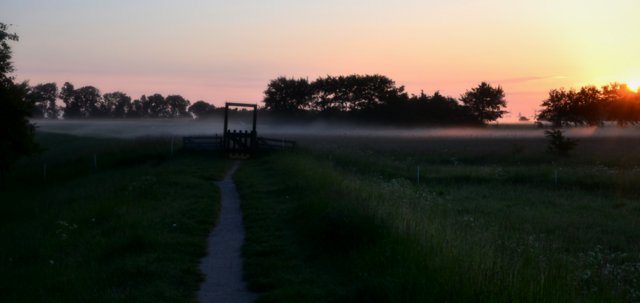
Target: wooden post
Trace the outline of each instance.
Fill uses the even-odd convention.
[[[251,154],[254,154],[258,147],[257,140],[257,106],[256,104],[253,108],[253,125],[251,135],[250,150]]]
[[[257,105],[254,105],[253,108],[253,123],[252,132],[255,133],[256,133],[257,113]]]
[[[223,148],[226,152],[229,148],[228,119],[229,104],[227,103],[225,103],[225,111],[224,120],[223,139]]]
[[[225,135],[228,129],[228,117],[229,105],[227,102],[225,105],[224,126],[224,131]]]

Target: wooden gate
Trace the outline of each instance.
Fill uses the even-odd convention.
[[[226,102],[225,105],[224,128],[223,133],[223,149],[230,154],[233,154],[243,156],[248,156],[254,154],[258,147],[256,127],[257,117],[257,104],[233,103]],[[250,132],[246,130],[229,130],[228,126],[229,116],[229,107],[249,107],[253,109],[253,114],[252,129]]]
[[[256,129],[257,115],[257,104],[233,103],[225,103],[224,126],[222,137],[218,136],[191,136],[183,137],[183,148],[188,150],[201,151],[221,150],[233,157],[246,158],[253,155],[259,150],[292,150],[295,146],[297,142],[288,140],[258,137]],[[253,109],[252,130],[229,130],[229,107],[249,107]]]

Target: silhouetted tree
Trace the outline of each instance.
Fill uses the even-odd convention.
[[[326,112],[331,111],[347,111],[346,101],[340,95],[341,90],[338,77],[328,76],[324,78],[319,78],[312,82],[313,101],[312,105],[313,109]]]
[[[312,93],[311,86],[307,79],[302,78],[298,79],[288,79],[284,77],[280,77],[271,81],[264,92],[265,96],[263,101],[266,109],[279,112],[293,112],[308,109],[311,104]]]
[[[388,104],[401,101],[406,101],[408,97],[404,90],[404,86],[396,87],[395,82],[386,76],[378,75],[366,75],[362,76],[356,75],[353,75],[346,77],[345,81],[351,90],[348,96],[351,103],[351,108],[357,110],[366,110],[375,108],[380,105],[384,104]]]
[[[543,108],[540,112],[537,117],[538,120],[551,122],[554,127],[559,127],[570,124],[572,120],[576,119],[571,117],[573,116],[571,105],[572,96],[576,91],[567,91],[563,88],[551,90],[547,99],[543,101],[542,106]]]
[[[168,117],[184,117],[189,115],[187,109],[191,102],[179,95],[170,95],[166,97],[165,101],[168,108]]]
[[[579,90],[554,89],[549,92],[549,97],[541,103],[543,108],[538,116],[538,120],[551,122],[555,127],[574,125],[602,125],[607,121],[616,121],[620,126],[624,126],[628,124],[634,124],[640,121],[640,94],[632,92],[626,85],[613,83],[604,87],[600,90],[594,86],[587,86],[583,87]]]
[[[78,118],[101,117],[107,117],[107,109],[104,104],[99,90],[92,86],[85,86],[75,90],[73,85],[67,82],[63,86],[60,93],[60,97],[65,105],[65,118]]]
[[[625,84],[613,83],[602,87],[601,96],[603,106],[606,107],[606,116],[608,121],[616,121],[619,126],[625,126],[629,124],[637,124],[640,120],[640,93],[634,92]]]
[[[170,117],[170,111],[167,103],[164,97],[160,94],[155,94],[147,97],[143,95],[140,99],[141,104],[142,102],[143,117],[150,117],[154,118],[163,117]]]
[[[14,82],[14,78],[11,74],[14,70],[11,60],[12,56],[12,52],[8,42],[11,41],[18,41],[17,34],[7,32],[8,27],[5,23],[0,23],[0,185],[4,185],[4,180],[7,172],[19,158],[35,153],[40,149],[34,141],[34,136],[35,128],[33,124],[29,123],[28,118],[32,111],[33,105],[25,99],[28,89],[28,84],[24,82],[17,84]]]
[[[323,111],[336,111],[343,112],[365,110],[373,109],[380,105],[402,101],[406,101],[408,97],[404,90],[404,86],[396,87],[394,81],[382,75],[350,75],[346,76],[320,78],[312,83],[314,104],[314,108]]]
[[[413,95],[406,100],[401,99],[395,102],[389,103],[379,107],[375,120],[388,122],[393,124],[408,125],[416,125],[473,124],[475,119],[468,111],[465,107],[461,106],[457,100],[451,97],[444,96],[440,92],[436,91],[433,96],[427,95],[423,91],[418,95]]]
[[[150,103],[146,95],[142,95],[141,97],[133,102],[134,108],[136,109],[137,115],[138,117],[142,117],[146,118],[150,117]]]
[[[420,114],[423,121],[428,121],[440,124],[448,124],[467,123],[473,120],[473,118],[466,109],[461,106],[454,98],[444,96],[438,91],[436,91],[433,96],[429,96],[422,93],[420,97],[415,100],[418,102],[417,109]]]
[[[422,93],[418,96],[409,97],[402,86],[397,87],[393,80],[381,75],[351,75],[337,77],[331,76],[321,77],[310,83],[305,79],[289,79],[281,77],[271,81],[265,93],[265,108],[273,112],[294,113],[296,117],[308,118],[314,116],[321,116],[325,118],[345,118],[362,122],[387,123],[411,125],[426,124],[470,124],[477,120],[471,113],[468,107],[462,106],[454,98],[442,96],[438,91],[432,97]]]
[[[199,118],[206,117],[213,115],[215,112],[215,106],[208,103],[204,101],[201,100],[194,103],[194,104],[190,106],[188,111],[194,114]]]
[[[605,114],[606,107],[602,100],[600,91],[594,86],[584,86],[572,96],[575,98],[571,101],[573,109],[576,113],[577,118],[575,123],[581,125],[585,124],[593,126],[598,125],[602,125],[606,119]]]
[[[479,86],[468,91],[460,97],[460,101],[468,108],[470,112],[479,122],[484,123],[497,120],[502,117],[502,115],[507,112],[502,109],[506,107],[505,95],[503,89],[499,86],[494,88],[490,84],[483,82],[478,85]]]
[[[122,92],[114,92],[110,93],[103,94],[103,102],[109,117],[116,118],[125,118],[131,110],[131,97]]]
[[[74,102],[74,94],[75,90],[74,85],[68,82],[65,82],[62,87],[59,94],[59,98],[62,100],[65,105],[64,110],[64,118],[73,118],[82,117],[82,109],[79,103]]]
[[[136,99],[131,103],[131,107],[129,111],[126,113],[126,117],[129,118],[140,118],[145,117],[144,109],[142,101],[138,99]],[[144,97],[146,99],[145,95],[141,96],[141,100]]]
[[[12,85],[14,78],[10,75],[14,70],[13,64],[11,61],[12,52],[10,47],[7,41],[18,41],[19,38],[17,34],[7,32],[8,28],[6,24],[0,22],[0,81],[3,81],[2,84],[6,84],[10,81]]]
[[[26,97],[28,101],[34,105],[34,109],[31,117],[56,119],[58,116],[58,109],[56,102],[58,95],[58,89],[56,83],[47,83],[45,84],[39,84],[35,86],[30,87]]]

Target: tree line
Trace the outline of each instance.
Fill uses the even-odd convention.
[[[636,124],[640,123],[640,92],[634,92],[626,84],[613,83],[604,86],[600,89],[594,86],[585,86],[579,89],[570,89],[568,90],[563,88],[551,90],[547,99],[543,101],[541,105],[543,108],[537,116],[537,120],[550,122],[554,127],[571,126],[581,126],[585,125],[594,126],[601,126],[608,122],[614,122],[620,126],[624,126]]]
[[[201,100],[191,104],[191,102],[180,95],[172,95],[164,96],[158,93],[149,96],[143,95],[138,99],[133,100],[125,93],[119,91],[101,94],[100,90],[93,86],[84,86],[76,89],[73,84],[67,82],[59,89],[56,83],[46,83],[28,87],[24,99],[33,106],[31,113],[32,118],[43,118],[56,119],[60,117],[75,119],[98,118],[173,118],[192,117],[190,113],[200,117],[214,114],[217,110],[213,105]],[[59,99],[64,106],[57,105]]]
[[[410,95],[405,92],[403,86],[397,86],[393,80],[381,75],[349,75],[335,77],[331,76],[323,77],[311,82],[303,78],[297,79],[281,77],[270,81],[264,93],[263,110],[280,118],[306,120],[310,118],[336,118],[349,121],[368,122],[403,125],[434,124],[481,124],[496,120],[506,113],[503,109],[506,105],[503,89],[484,82],[462,95],[459,100],[445,96],[436,91],[432,96],[422,92],[418,95]],[[125,93],[119,91],[101,94],[100,90],[93,86],[76,87],[67,81],[60,89],[56,83],[45,83],[27,87],[25,100],[33,106],[31,114],[32,118],[42,118],[55,119],[62,117],[67,119],[110,118],[177,118],[197,116],[201,118],[220,114],[222,109],[201,100],[193,103],[179,95],[164,96],[160,94],[144,95],[134,100]]]
[[[458,99],[444,96],[437,91],[431,96],[422,92],[418,95],[405,93],[404,86],[396,86],[394,81],[383,75],[355,75],[333,76],[321,77],[313,81],[303,78],[294,78],[280,77],[270,81],[264,93],[264,105],[266,110],[287,117],[342,117],[351,120],[405,125],[432,124],[482,124],[497,120],[505,113],[506,102],[504,92],[500,86],[494,87],[485,82],[467,91]]]
[[[11,60],[12,56],[12,52],[9,42],[14,41],[18,41],[19,38],[17,34],[9,32],[6,24],[0,22],[0,190],[4,185],[4,181],[9,170],[19,158],[38,152],[41,148],[34,142],[35,126],[29,122],[28,118],[32,109],[32,104],[23,100],[29,85],[25,82],[16,82],[15,78],[12,74],[14,70],[13,64]]]

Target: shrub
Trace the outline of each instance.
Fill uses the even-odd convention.
[[[561,130],[557,129],[551,129],[549,130],[545,130],[545,135],[549,140],[547,148],[548,152],[556,154],[563,156],[568,156],[570,151],[574,149],[577,144],[576,140],[568,138],[564,136]]]

